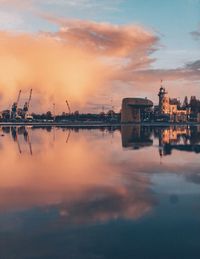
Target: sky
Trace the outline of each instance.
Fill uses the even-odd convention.
[[[18,90],[22,89],[22,103],[27,97],[29,89],[33,88],[33,100],[31,108],[36,111],[52,110],[52,103],[56,103],[56,109],[58,113],[67,108],[64,100],[68,99],[73,109],[91,112],[99,112],[103,106],[109,110],[113,104],[116,110],[120,109],[122,97],[147,97],[157,102],[157,92],[159,88],[161,78],[171,97],[183,99],[185,95],[195,95],[200,98],[200,0],[170,0],[166,1],[152,0],[23,0],[0,0],[0,109],[8,107],[16,97]]]

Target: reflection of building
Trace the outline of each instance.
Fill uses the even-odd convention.
[[[138,148],[150,146],[153,144],[153,140],[149,137],[151,137],[151,132],[149,127],[143,127],[139,125],[131,126],[133,125],[122,125],[121,127],[122,145],[125,148],[140,149]]]
[[[163,86],[161,86],[158,94],[159,98],[159,110],[160,114],[165,115],[169,115],[171,121],[183,122],[188,120],[190,113],[190,109],[187,107],[180,107],[180,101],[175,98],[173,99],[169,98],[168,94]]]
[[[169,155],[170,155],[173,149],[176,150],[190,152],[200,153],[200,148],[199,141],[200,143],[200,138],[198,138],[198,135],[197,128],[179,127],[175,127],[177,128],[171,128],[161,129],[159,135],[159,152],[160,156]]]
[[[166,144],[170,144],[180,142],[181,140],[181,136],[183,139],[184,144],[186,144],[188,140],[188,135],[189,137],[190,132],[188,128],[182,127],[184,128],[179,128],[173,129],[175,128],[164,129],[161,134],[162,142]]]

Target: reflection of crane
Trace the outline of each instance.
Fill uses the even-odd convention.
[[[24,118],[26,118],[28,114],[30,103],[32,96],[32,88],[30,91],[29,98],[27,102],[25,102],[23,109],[23,114]]]
[[[27,127],[27,141],[29,146],[30,154],[32,155],[33,154],[32,150],[32,146],[30,138],[30,135]]]
[[[11,130],[12,137],[15,143],[16,141],[18,148],[20,155],[22,152],[18,138],[18,133],[16,127],[12,127]]]
[[[66,141],[66,143],[68,143],[71,133],[71,129],[69,129]]]
[[[68,108],[69,116],[71,113],[71,111],[70,106],[68,101],[66,99],[66,103]]]
[[[11,110],[11,117],[14,118],[16,117],[17,113],[18,105],[20,98],[21,94],[21,90],[20,89],[18,96],[17,101],[13,103]]]
[[[17,136],[17,143],[19,152],[21,155],[22,152],[18,138]]]
[[[33,154],[32,149],[32,147],[29,134],[28,128],[22,127],[17,128],[15,127],[11,127],[11,131],[12,137],[15,143],[16,141],[20,155],[22,152],[19,141],[18,136],[18,135],[22,135],[23,133],[24,139],[24,140],[27,144],[28,142],[29,150],[31,155]]]

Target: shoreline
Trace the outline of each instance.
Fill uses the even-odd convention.
[[[143,126],[188,126],[200,126],[200,122],[194,122],[180,123],[160,122],[150,122],[130,123],[98,123],[93,122],[89,123],[90,122],[85,123],[81,122],[37,122],[0,122],[0,126],[11,126],[9,127],[16,126],[43,126],[50,127],[48,126],[55,127],[86,127],[84,128],[91,127],[113,127],[130,126],[134,126],[138,125]]]

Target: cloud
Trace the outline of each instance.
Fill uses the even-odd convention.
[[[187,65],[186,63],[186,68],[190,70],[199,71],[200,73],[200,60],[196,60],[196,61],[188,63]]]
[[[191,34],[195,40],[199,40],[200,38],[200,28],[196,30],[191,32]]]
[[[67,98],[80,105],[85,103],[90,100],[99,90],[106,91],[110,89],[113,80],[123,65],[125,68],[145,68],[152,60],[148,57],[158,39],[150,32],[141,27],[132,25],[122,26],[84,21],[69,21],[64,21],[59,31],[54,33],[44,32],[32,35],[26,33],[22,34],[0,32],[0,39],[1,43],[0,50],[1,59],[0,62],[0,85],[1,103],[6,104],[12,97],[12,101],[20,88],[26,90],[31,87],[39,94],[44,109],[48,108],[53,100],[59,100],[60,110],[63,109],[64,101]]]
[[[15,34],[0,32],[0,39],[1,43],[0,48],[1,61],[0,59],[0,92],[3,99],[6,103],[12,100],[19,89],[26,90],[33,87],[35,93],[40,93],[41,102],[42,102],[46,109],[50,102],[54,98],[64,103],[66,97],[73,100],[75,102],[83,103],[85,98],[89,96],[96,88],[103,84],[104,78],[108,77],[106,71],[104,71],[105,65],[93,55],[76,47],[66,45],[59,41],[39,35],[35,36],[26,34]]]
[[[15,8],[19,10],[19,9],[23,10],[21,9],[28,9],[32,7],[34,2],[34,0],[0,0],[0,6],[3,8]]]
[[[38,111],[50,109],[52,102],[57,102],[57,112],[62,112],[65,108],[65,99],[69,99],[75,109],[86,107],[84,111],[88,110],[86,105],[90,103],[95,103],[99,106],[105,105],[105,96],[113,96],[115,99],[113,104],[119,109],[121,104],[121,98],[129,96],[147,96],[156,98],[156,93],[159,86],[159,82],[161,78],[174,84],[181,81],[181,85],[182,89],[181,93],[185,95],[189,83],[195,90],[193,94],[196,94],[197,89],[196,84],[200,78],[198,66],[198,62],[174,69],[152,69],[151,65],[155,60],[150,55],[159,48],[159,38],[151,31],[141,26],[132,25],[115,25],[107,23],[98,23],[93,21],[77,20],[67,20],[62,18],[58,18],[48,14],[36,14],[50,22],[58,25],[60,29],[55,32],[42,32],[34,34],[30,34],[26,33],[22,34],[0,32],[0,40],[3,44],[0,45],[0,87],[1,109],[13,101],[19,89],[26,91],[30,88],[34,88],[34,110]],[[174,95],[180,92],[180,87],[170,85]]]
[[[79,47],[89,49],[99,54],[108,56],[119,57],[127,57],[131,58],[132,55],[136,55],[138,51],[142,53],[147,54],[152,50],[158,39],[153,33],[144,28],[140,26],[132,25],[114,25],[107,23],[99,23],[91,21],[75,20],[68,20],[60,18],[57,18],[47,14],[40,15],[47,20],[54,23],[58,24],[60,27],[60,31],[55,33],[47,34],[53,37],[57,37],[64,41],[68,44],[75,44]],[[140,55],[140,59],[142,58]]]
[[[8,13],[3,11],[0,11],[0,28],[3,29],[12,29],[17,27],[18,28],[23,24],[23,20],[20,15]]]

